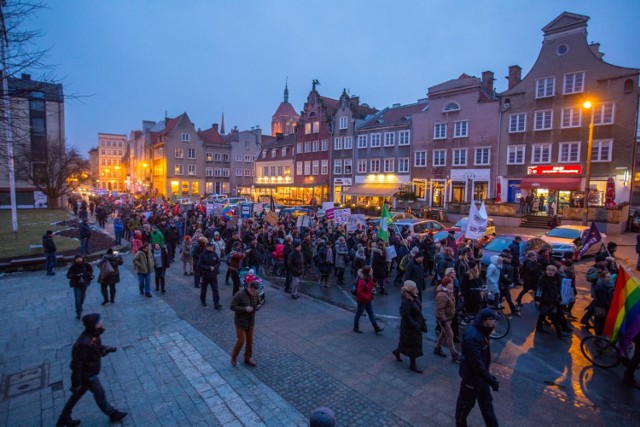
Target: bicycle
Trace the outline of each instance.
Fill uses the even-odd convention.
[[[458,312],[458,319],[459,325],[464,327],[472,323],[482,309],[489,308],[496,312],[500,315],[500,319],[496,321],[494,329],[490,335],[491,339],[501,339],[508,335],[510,331],[510,320],[505,314],[500,306],[497,307],[489,304],[488,297],[492,294],[487,291],[486,287],[480,288],[472,288],[469,290],[479,292],[481,296],[481,305],[477,312],[473,313],[466,313],[464,302]],[[462,296],[459,300],[463,301]]]
[[[623,352],[611,341],[605,337],[595,335],[591,335],[582,339],[580,345],[580,349],[585,358],[594,365],[599,367],[608,369],[618,366],[621,362],[624,364],[631,358],[635,349],[632,342]]]

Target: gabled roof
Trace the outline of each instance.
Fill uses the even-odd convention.
[[[291,104],[287,102],[281,102],[273,116],[272,115],[273,118],[285,116],[288,117],[293,117],[294,119],[298,119],[299,115],[295,110]]]
[[[351,108],[353,112],[353,116],[358,119],[363,119],[371,115],[375,115],[378,111],[377,109],[369,107],[368,105],[359,104],[355,105],[352,104]]]
[[[418,103],[396,106],[387,108],[376,114],[374,118],[370,120],[361,127],[360,130],[365,130],[380,127],[386,127],[394,125],[408,123],[411,121],[413,114],[425,111],[428,105],[426,101],[419,101]]]
[[[587,26],[587,23],[590,18],[588,16],[571,13],[567,12],[564,12],[544,27],[543,26],[542,30],[545,36]]]
[[[333,116],[335,113],[339,105],[339,101],[335,99],[323,96],[322,96],[317,97],[320,99],[330,115]]]
[[[151,139],[154,141],[161,136],[166,135],[172,132],[176,128],[183,118],[189,119],[186,111],[179,116],[175,118],[167,118],[164,120],[158,122],[148,130],[151,134]]]
[[[256,161],[259,162],[266,162],[278,160],[289,160],[294,158],[294,152],[293,147],[296,137],[294,133],[289,135],[275,137],[269,136],[262,136],[262,149]],[[277,153],[275,158],[271,157],[271,150],[277,149]],[[267,155],[265,159],[262,159],[262,152],[267,149]],[[282,149],[287,149],[286,155],[282,158]]]
[[[476,77],[467,75],[465,72],[460,77],[456,79],[452,79],[445,82],[428,88],[428,92],[430,96],[434,95],[440,92],[455,90],[471,87],[478,85],[481,83],[480,79]]]
[[[225,144],[225,140],[220,134],[216,125],[208,129],[198,132],[198,134],[202,140],[204,144],[215,145]]]

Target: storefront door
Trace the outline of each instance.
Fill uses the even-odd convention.
[[[432,191],[432,207],[444,207],[445,185],[446,185],[444,181],[432,181],[431,185]]]

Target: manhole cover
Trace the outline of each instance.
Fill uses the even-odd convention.
[[[4,375],[1,388],[3,400],[9,399],[18,395],[41,389],[48,383],[48,364],[43,364],[43,365],[8,375]]]

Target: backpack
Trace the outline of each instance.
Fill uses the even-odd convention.
[[[586,280],[593,284],[594,283],[598,280],[599,276],[599,271],[601,271],[597,268],[592,266],[593,267],[590,267],[586,274]]]
[[[398,269],[399,267],[399,270],[403,271],[405,270],[407,265],[409,262],[411,257],[410,254],[406,254],[402,259],[399,264]]]

